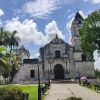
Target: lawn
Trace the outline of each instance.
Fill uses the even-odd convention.
[[[86,87],[88,88],[100,94],[99,90],[98,92],[95,90],[95,85],[93,84],[92,83],[90,87]]]
[[[28,92],[29,94],[29,100],[38,100],[38,87],[35,85],[16,85],[19,87],[24,91],[22,92]],[[0,85],[0,87],[6,86],[8,85]],[[11,85],[9,86],[13,86],[15,85]]]

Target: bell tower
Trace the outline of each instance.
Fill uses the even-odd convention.
[[[80,29],[82,25],[84,20],[82,16],[81,16],[79,12],[77,12],[71,26],[71,44],[74,48],[74,57],[76,61],[78,61],[82,60],[81,54],[82,55],[81,51],[80,42],[80,36],[79,29]]]

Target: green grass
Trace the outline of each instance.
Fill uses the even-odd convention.
[[[21,88],[23,92],[28,92],[29,94],[29,100],[38,100],[38,87],[34,85],[16,85]],[[8,85],[0,85],[0,87],[6,86]],[[9,85],[12,86],[16,86],[14,85]]]
[[[88,88],[100,94],[100,92],[97,92],[95,89],[95,85],[93,84],[91,84],[91,87],[85,87]]]
[[[28,92],[29,94],[29,100],[37,100],[38,98],[38,90],[37,86],[20,86],[20,87],[23,91],[24,92]]]

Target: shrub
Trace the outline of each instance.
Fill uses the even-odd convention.
[[[22,95],[22,91],[19,87],[15,86],[7,86],[0,88],[0,100],[21,100]]]

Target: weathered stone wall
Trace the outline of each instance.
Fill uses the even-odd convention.
[[[80,52],[74,52],[74,61],[82,61],[82,53]]]
[[[94,62],[84,61],[86,62],[75,62],[76,70],[76,76],[79,76],[80,73],[80,76],[93,77],[95,77],[94,66]]]
[[[24,65],[20,67],[19,71],[17,73],[14,78],[13,83],[24,83],[28,81],[30,81],[30,83],[33,81],[37,81],[38,77],[38,69],[37,64],[24,64]],[[34,70],[35,74],[35,77],[33,78],[30,77],[30,70]],[[42,66],[41,65],[39,66],[40,70],[40,76],[42,80],[43,78]]]

